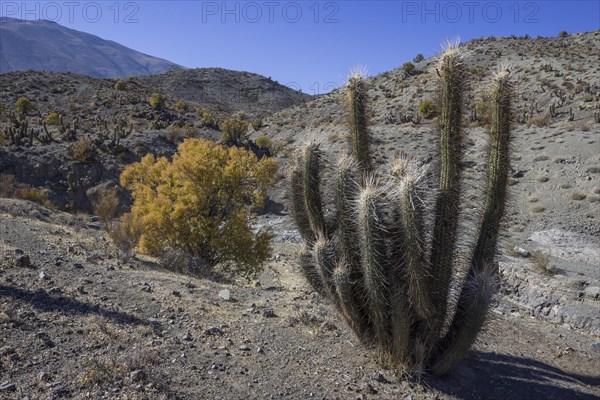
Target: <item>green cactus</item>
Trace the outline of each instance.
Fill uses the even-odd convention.
[[[495,284],[494,260],[500,223],[504,213],[509,169],[510,127],[512,119],[512,87],[507,69],[503,68],[494,76],[491,92],[491,119],[486,190],[481,206],[482,214],[471,254],[466,265],[460,266],[456,256],[460,223],[462,142],[465,136],[461,128],[465,69],[459,48],[452,47],[442,53],[437,71],[439,78],[438,108],[439,160],[435,169],[414,159],[402,157],[394,161],[387,172],[373,171],[367,126],[365,83],[362,76],[352,75],[347,85],[353,155],[340,158],[335,172],[335,215],[332,219],[322,210],[330,209],[323,201],[321,189],[325,154],[316,142],[309,142],[290,169],[292,213],[306,246],[301,257],[302,270],[308,281],[318,292],[331,300],[363,343],[376,346],[380,362],[410,373],[427,372],[438,375],[446,374],[465,355],[483,326]],[[455,267],[468,271],[456,298],[456,307],[449,307],[451,296],[450,283]]]

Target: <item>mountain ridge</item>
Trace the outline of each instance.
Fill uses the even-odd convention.
[[[161,73],[173,68],[184,68],[172,62],[137,51],[114,41],[101,38],[95,35],[66,27],[52,21],[44,20],[29,21],[3,17],[0,22],[0,73],[29,70],[56,72],[68,72],[102,78],[124,78],[129,76],[146,75]]]

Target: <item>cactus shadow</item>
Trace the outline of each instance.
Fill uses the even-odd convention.
[[[454,374],[443,378],[431,378],[426,380],[428,385],[444,393],[452,395],[464,400],[487,399],[517,400],[522,399],[561,399],[594,400],[600,399],[600,376],[589,376],[571,373],[540,361],[529,358],[490,352],[473,351],[467,361],[461,364]]]
[[[3,297],[17,301],[27,303],[41,311],[59,311],[68,314],[95,314],[111,320],[116,323],[125,325],[148,325],[148,321],[144,320],[132,315],[123,312],[110,310],[97,305],[84,302],[71,298],[59,295],[54,296],[42,289],[38,289],[34,291],[20,288],[15,286],[0,284],[0,299]]]

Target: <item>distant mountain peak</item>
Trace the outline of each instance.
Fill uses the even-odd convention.
[[[60,72],[69,72],[96,77],[115,78],[122,78],[130,76],[155,74],[164,72],[174,67],[182,67],[169,61],[141,53],[113,41],[103,39],[97,36],[65,27],[53,21],[45,20],[23,20],[0,16],[0,73],[28,70]]]

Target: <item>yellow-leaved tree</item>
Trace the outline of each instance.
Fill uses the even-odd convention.
[[[178,148],[178,152],[170,163],[165,157],[156,159],[152,154],[143,157],[141,161],[127,166],[120,177],[121,185],[131,191],[134,199],[132,210],[134,221],[143,228],[138,247],[144,253],[154,255],[167,248],[181,250],[205,260],[212,265],[223,262],[230,264],[239,275],[251,277],[260,271],[263,262],[271,255],[271,232],[261,230],[255,233],[251,226],[252,209],[262,206],[269,187],[275,182],[278,165],[275,160],[268,158],[258,159],[253,153],[241,148],[224,146],[205,139],[186,139]]]

